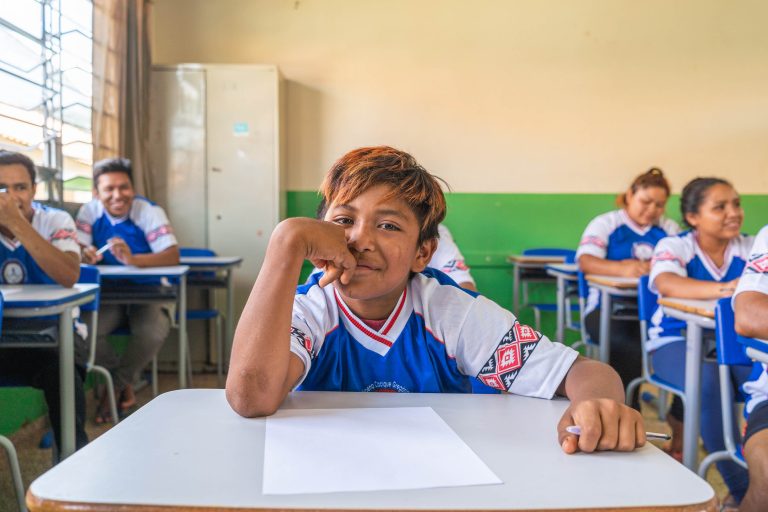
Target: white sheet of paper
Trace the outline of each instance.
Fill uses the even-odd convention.
[[[297,494],[409,489],[495,484],[503,483],[431,407],[405,407],[400,408],[310,409],[281,410],[266,419],[263,494]]]

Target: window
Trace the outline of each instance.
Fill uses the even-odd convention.
[[[83,184],[90,181],[92,162],[91,112],[92,94],[92,28],[93,6],[90,0],[0,0],[0,148],[22,152],[28,155],[41,167],[36,199],[51,201],[86,202],[91,199],[90,187]]]

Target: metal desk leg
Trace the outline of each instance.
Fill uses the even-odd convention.
[[[514,261],[513,266],[513,313],[517,316],[519,316],[519,297],[520,275],[520,264]]]
[[[561,274],[556,275],[557,285],[557,294],[556,305],[557,309],[556,311],[557,319],[556,340],[560,343],[564,343],[564,332],[566,309],[565,278]]]
[[[224,368],[228,371],[231,352],[233,342],[234,328],[234,295],[233,268],[228,268],[226,276],[226,306],[227,314],[226,312],[225,341],[225,345],[224,356],[225,354]]]
[[[179,295],[179,361],[178,370],[179,386],[182,390],[187,387],[187,352],[188,348],[187,325],[187,318],[186,275],[180,276]]]
[[[59,314],[59,364],[61,423],[61,444],[58,448],[62,460],[74,453],[76,447],[75,438],[75,403],[74,380],[74,347],[72,313],[72,307],[67,307]]]
[[[599,360],[609,365],[610,357],[610,332],[611,310],[611,305],[612,298],[609,291],[605,289],[601,289],[600,329],[599,352]]]
[[[686,339],[685,382],[684,432],[683,445],[683,464],[695,473],[698,463],[698,441],[700,430],[700,407],[701,395],[700,391],[701,381],[701,356],[702,348],[701,327],[693,322],[687,322]]]

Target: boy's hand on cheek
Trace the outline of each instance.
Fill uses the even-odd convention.
[[[644,427],[642,418],[639,412],[623,404],[611,399],[602,398],[585,400],[573,403],[565,412],[558,425],[558,438],[563,451],[570,454],[579,451],[587,452],[611,450],[622,451],[631,451],[645,444],[646,440]],[[567,426],[579,426],[581,430],[581,435],[575,435],[566,431]]]
[[[311,261],[316,267],[324,269],[325,273],[319,282],[320,286],[324,286],[338,280],[345,284],[349,283],[353,275],[357,262],[348,246],[344,228],[336,223],[306,219],[310,222],[303,226],[305,245],[305,258]]]

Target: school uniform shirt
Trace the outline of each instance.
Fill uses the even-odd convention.
[[[11,240],[0,233],[0,279],[1,284],[56,284],[53,280],[45,273],[18,240]],[[44,239],[48,241],[56,248],[64,252],[73,252],[80,256],[80,248],[76,239],[75,224],[71,216],[64,211],[46,206],[33,202],[32,207],[34,212],[31,225]]]
[[[671,219],[661,218],[658,224],[642,227],[635,223],[623,209],[602,214],[593,219],[586,228],[581,238],[576,254],[576,262],[583,255],[590,255],[600,258],[617,261],[628,259],[634,259],[648,262],[652,257],[655,246],[662,238],[679,233],[680,229],[677,223]],[[586,315],[598,307],[600,299],[600,293],[595,287],[590,288],[585,311]]]
[[[533,329],[518,322],[513,314],[478,294],[464,290],[444,274],[434,269],[427,269],[411,279],[392,312],[377,331],[351,311],[333,286],[320,287],[317,283],[322,274],[314,274],[308,283],[297,288],[293,307],[290,349],[306,366],[298,388],[306,390],[405,392],[471,392],[471,377],[477,377],[488,386],[522,395],[551,398],[578,354],[567,346],[552,342]]]
[[[474,284],[475,282],[470,273],[470,269],[466,264],[465,260],[447,227],[442,224],[438,225],[439,238],[437,248],[428,265],[430,267],[439,270],[452,278],[455,282],[460,283],[469,282]]]
[[[748,256],[744,271],[740,279],[734,294],[734,298],[740,293],[748,291],[759,292],[768,295],[768,224],[758,234]],[[749,379],[743,386],[744,392],[748,394],[749,398],[745,406],[745,414],[749,414],[759,403],[768,400],[768,364],[755,362],[753,372]]]
[[[103,247],[111,237],[121,237],[135,254],[157,253],[178,244],[167,217],[163,209],[141,196],[135,196],[129,212],[125,217],[119,218],[112,217],[106,210],[101,202],[95,199],[83,206],[78,213],[76,222],[77,228],[77,237],[81,245],[88,246]],[[121,264],[110,251],[105,251],[101,264],[114,265]]]
[[[649,280],[649,289],[657,295],[656,278],[663,273],[670,272],[680,276],[705,281],[727,282],[740,277],[745,266],[745,262],[754,237],[742,234],[732,240],[727,247],[725,252],[723,266],[718,268],[700,247],[694,231],[688,231],[677,236],[664,238],[657,244],[653,255]],[[654,350],[671,342],[683,339],[679,321],[664,314],[661,306],[656,306],[648,331],[648,350]]]

